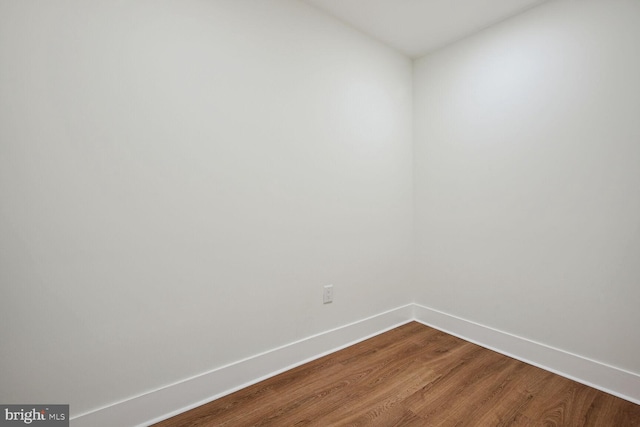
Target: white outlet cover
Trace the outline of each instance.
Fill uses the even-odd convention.
[[[326,304],[331,303],[333,300],[333,285],[325,285],[323,289],[323,303]]]

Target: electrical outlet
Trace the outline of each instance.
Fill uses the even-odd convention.
[[[326,304],[331,303],[333,300],[333,286],[334,285],[330,284],[329,285],[325,285],[323,289],[323,303]]]

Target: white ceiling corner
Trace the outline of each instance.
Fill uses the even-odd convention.
[[[549,0],[301,0],[330,14],[353,27],[413,58],[419,57],[432,51]]]

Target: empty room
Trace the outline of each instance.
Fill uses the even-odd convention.
[[[640,0],[0,0],[0,425],[69,425],[76,427],[302,425],[452,426],[457,425],[640,426]]]

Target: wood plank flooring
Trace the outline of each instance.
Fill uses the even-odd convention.
[[[388,332],[314,361],[159,423],[155,427],[212,426],[508,426],[593,426],[632,427],[640,426],[640,406],[478,346],[415,322],[411,322]]]

